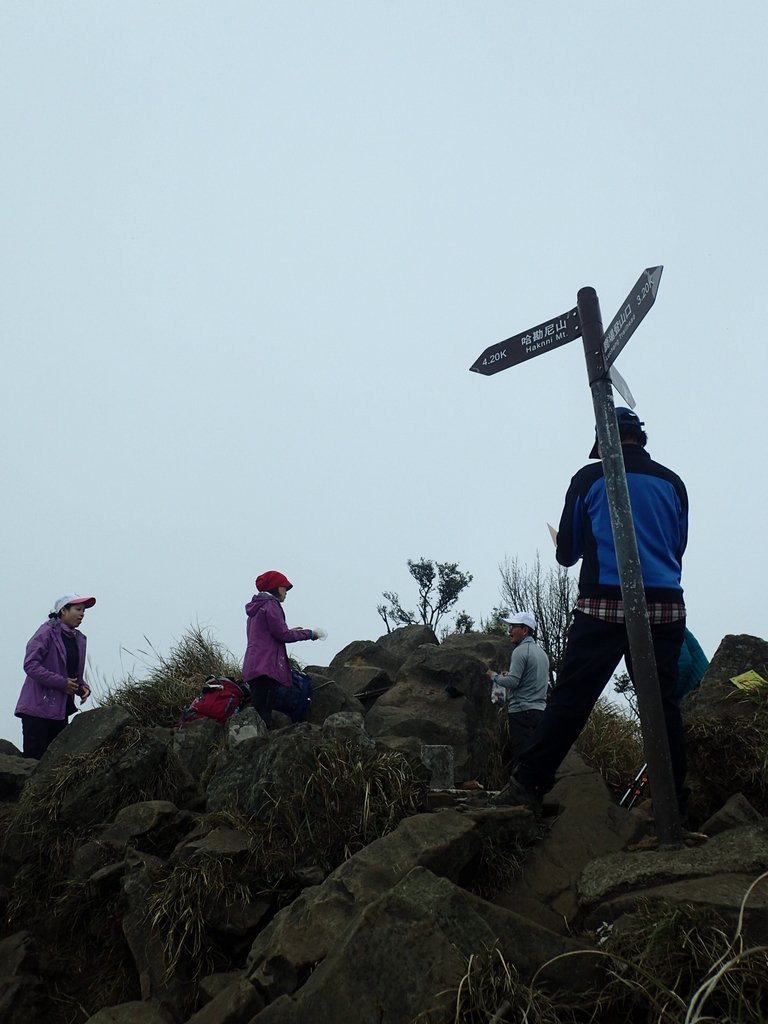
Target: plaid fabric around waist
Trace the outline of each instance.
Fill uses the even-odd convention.
[[[614,599],[594,598],[579,598],[576,603],[576,610],[604,621],[616,624],[623,624],[625,620],[623,601]],[[685,605],[681,602],[648,602],[647,606],[650,625],[662,625],[674,623],[685,619],[686,613]]]

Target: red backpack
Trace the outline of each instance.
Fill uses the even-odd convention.
[[[211,719],[223,725],[242,705],[248,696],[247,690],[241,683],[226,677],[217,677],[211,676],[206,681],[201,692],[181,714],[175,726],[180,728],[186,724],[204,718]]]

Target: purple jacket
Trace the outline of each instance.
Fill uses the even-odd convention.
[[[291,629],[287,627],[281,602],[270,593],[257,593],[245,606],[247,617],[247,646],[243,667],[243,677],[246,682],[263,674],[284,685],[291,685],[291,671],[286,649],[286,643],[312,639],[312,631],[308,629]]]
[[[67,716],[67,688],[66,650],[62,634],[64,628],[59,620],[48,619],[35,633],[27,644],[24,665],[26,676],[15,711],[16,716],[27,715],[50,720],[64,720]],[[71,631],[76,638],[79,654],[77,677],[79,685],[78,694],[83,692],[86,655],[86,636],[76,629]]]

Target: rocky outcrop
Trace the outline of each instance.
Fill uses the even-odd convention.
[[[37,762],[32,759],[28,759],[3,753],[0,753],[0,801],[15,800],[20,794],[26,783],[37,766]]]
[[[43,1020],[47,1004],[44,994],[44,986],[39,974],[37,945],[32,934],[25,930],[10,935],[0,940],[0,1019],[6,1024],[28,1024],[32,1021]]]
[[[750,698],[732,683],[731,679],[751,670],[768,681],[768,643],[760,638],[747,635],[726,635],[721,642],[699,687],[683,704],[684,723],[689,737],[689,781],[692,788],[691,812],[699,821],[708,818],[735,793],[742,793],[761,814],[768,814],[768,765],[763,753],[768,742],[768,683]]]
[[[524,974],[557,957],[584,948],[580,943],[556,935],[509,911],[490,905],[424,868],[415,868],[365,907],[350,926],[342,932],[329,955],[316,968],[293,1000],[285,996],[260,1013],[253,1024],[313,1024],[317,1021],[379,1021],[383,1024],[408,1024],[427,1007],[449,1006],[451,990],[465,973],[467,960],[478,950],[495,948]],[[563,960],[552,963],[549,980],[555,984],[573,981],[571,968]],[[594,965],[587,963],[579,980],[586,985],[595,978]],[[419,955],[403,955],[414,949]]]
[[[447,811],[439,814],[418,815],[404,820],[395,832],[374,842],[338,868],[319,886],[304,890],[256,939],[248,957],[248,977],[273,999],[282,994],[293,994],[310,974],[313,966],[324,959],[343,933],[349,929],[369,903],[391,888],[416,866],[428,867],[435,873],[454,879],[480,851],[480,837],[474,822],[463,815]]]
[[[0,932],[0,1019],[11,1024],[299,1024],[336,1020],[348,1024],[409,1024],[426,1011],[449,1006],[472,958],[491,951],[518,976],[572,992],[601,984],[594,932],[627,921],[643,907],[687,906],[711,912],[750,943],[768,943],[768,881],[759,878],[768,861],[768,825],[757,800],[700,771],[697,783],[712,810],[704,826],[709,838],[689,838],[682,849],[647,849],[653,826],[647,801],[629,813],[576,754],[568,755],[538,823],[527,808],[493,805],[481,784],[498,743],[499,716],[490,703],[486,667],[505,668],[510,648],[507,639],[471,634],[438,642],[424,627],[405,627],[379,639],[351,644],[325,669],[313,668],[316,690],[309,722],[268,730],[250,708],[223,726],[204,721],[179,729],[143,728],[121,707],[100,708],[77,716],[38,764],[0,748],[1,827],[0,890],[6,932]],[[757,710],[733,700],[729,677],[750,667],[768,677],[763,640],[726,637],[685,717],[712,725],[711,734],[743,738]],[[336,833],[349,809],[348,776],[323,780],[334,760],[358,780],[361,765],[377,764],[365,781],[357,832],[325,859],[316,855],[320,825]],[[419,762],[423,746],[445,746],[454,756],[456,779],[467,788],[426,794],[427,771]],[[374,826],[370,822],[387,770],[395,785]],[[305,823],[313,808],[308,792],[326,800],[321,821]],[[260,828],[273,807],[287,810],[271,832]],[[419,797],[393,809],[408,784]],[[719,754],[714,739],[704,751],[710,769]],[[291,857],[300,834],[308,849]]]
[[[438,641],[432,629],[428,626],[414,625],[401,627],[381,637],[376,641],[354,641],[335,656],[328,669],[328,674],[348,697],[361,700],[367,704],[378,697],[393,685],[401,666],[413,652],[423,645],[437,645]]]
[[[491,751],[497,742],[499,717],[489,698],[490,686],[486,673],[489,664],[474,652],[466,653],[459,644],[438,646],[426,645],[419,647],[400,667],[393,687],[378,699],[366,718],[366,729],[382,744],[392,749],[406,750],[418,755],[421,744],[446,744],[454,749],[455,778],[458,783],[486,776]],[[488,647],[489,652],[510,648],[495,639]]]
[[[513,883],[504,899],[508,906],[523,908],[528,915],[556,931],[569,932],[576,918],[579,907],[576,888],[582,872],[596,859],[620,851],[647,827],[647,823],[618,805],[602,778],[586,766],[578,754],[572,751],[563,763],[557,784],[546,799],[557,813],[537,848],[537,855],[525,865],[520,878]]]

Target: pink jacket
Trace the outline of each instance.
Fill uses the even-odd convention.
[[[312,631],[308,629],[291,629],[287,627],[281,602],[271,594],[257,592],[245,607],[247,616],[247,646],[243,667],[243,677],[246,682],[264,674],[283,685],[291,685],[291,670],[286,649],[286,643],[312,639]]]
[[[27,674],[15,710],[15,716],[27,715],[50,720],[64,720],[67,716],[67,692],[66,650],[62,636],[63,627],[59,620],[48,619],[35,633],[27,644],[24,667]],[[86,636],[76,629],[71,631],[75,635],[79,652],[79,661],[77,675],[79,685],[78,693],[83,693],[86,652]]]

